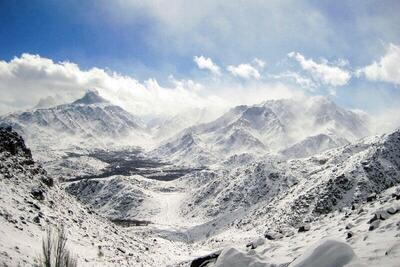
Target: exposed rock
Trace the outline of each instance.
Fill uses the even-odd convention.
[[[383,210],[379,210],[381,211],[378,211],[375,213],[380,220],[385,220],[389,218],[391,216],[388,214],[389,213]]]
[[[397,209],[393,207],[389,207],[386,211],[387,213],[391,215],[396,214],[398,210]]]
[[[117,247],[117,250],[125,254],[126,252],[126,250],[120,247]]]
[[[371,202],[375,200],[376,200],[377,196],[376,193],[374,193],[370,195],[367,197],[367,202]]]
[[[8,126],[6,127],[0,127],[0,152],[6,151],[10,153],[12,155],[19,155],[24,156],[30,159],[32,159],[32,155],[30,149],[27,148],[24,141],[22,137],[12,130],[12,127]]]
[[[53,178],[52,178],[44,175],[40,177],[40,180],[46,185],[50,187],[54,185],[54,182]]]
[[[201,257],[195,259],[191,262],[190,267],[204,267],[211,263],[214,263],[217,259],[221,253],[221,251],[218,251],[211,254]]]
[[[303,225],[298,228],[298,232],[306,232],[310,230],[310,225],[306,224],[308,225]]]
[[[378,220],[376,220],[372,222],[369,227],[369,231],[372,231],[378,228],[380,224],[380,221]]]
[[[349,231],[348,233],[347,231],[347,239],[351,238],[352,236],[353,238],[353,232]]]
[[[44,190],[40,188],[33,188],[31,191],[31,193],[32,197],[38,200],[44,200]]]
[[[275,240],[276,238],[276,233],[272,232],[266,232],[264,235],[265,238],[269,240]]]
[[[34,217],[33,220],[34,223],[39,224],[40,223],[40,219],[39,215],[38,215]]]
[[[346,225],[345,229],[348,230],[352,228],[354,226],[350,223]]]
[[[251,247],[249,248],[254,249],[261,245],[263,245],[265,243],[265,239],[261,237],[259,238],[258,238],[250,242],[245,246],[247,247]]]

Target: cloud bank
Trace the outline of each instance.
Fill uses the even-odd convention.
[[[323,84],[333,86],[333,87],[342,86],[346,85],[349,81],[351,77],[351,73],[348,71],[337,66],[331,65],[326,61],[318,63],[311,59],[307,59],[301,54],[297,52],[289,52],[288,57],[293,59],[297,61],[300,65],[302,69],[310,73],[315,80]],[[343,66],[343,61],[340,61],[338,65]]]
[[[375,81],[381,81],[395,84],[400,86],[400,46],[395,45],[393,44],[389,44],[386,52],[384,56],[377,61],[375,61],[371,64],[362,68],[357,71],[357,75],[364,75],[368,80]]]
[[[129,111],[140,116],[174,115],[188,109],[199,108],[222,110],[238,104],[253,104],[268,99],[286,98],[302,93],[279,82],[260,82],[243,85],[239,83],[234,83],[226,79],[208,81],[210,83],[202,83],[189,79],[178,80],[170,76],[168,85],[160,85],[156,79],[151,79],[141,82],[132,77],[98,68],[82,69],[76,64],[67,61],[58,62],[36,55],[24,54],[9,61],[0,61],[0,114],[35,107],[40,100],[57,99],[57,103],[66,103],[81,97],[89,89],[96,89],[104,97],[116,104],[120,105]],[[213,68],[212,61],[202,57],[198,57],[200,64]]]
[[[155,79],[150,79],[142,83],[131,77],[97,68],[86,70],[80,69],[78,65],[70,62],[54,62],[50,59],[44,58],[37,55],[24,54],[20,57],[16,57],[9,62],[0,61],[0,100],[3,111],[8,111],[33,107],[41,99],[50,96],[56,96],[66,103],[81,96],[88,89],[96,88],[101,95],[137,114],[142,115],[150,114],[174,113],[191,106],[200,107],[213,104],[214,100],[207,97],[201,97],[194,91],[198,89],[199,85],[191,80],[173,84],[171,88],[160,86]]]

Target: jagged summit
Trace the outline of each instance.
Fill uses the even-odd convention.
[[[97,90],[88,90],[83,97],[73,102],[72,104],[83,104],[87,105],[101,103],[109,103],[109,101],[100,96]]]

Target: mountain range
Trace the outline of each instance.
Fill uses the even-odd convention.
[[[297,100],[293,99],[266,101],[262,104],[251,106],[237,106],[212,122],[196,125],[185,129],[159,146],[153,153],[162,157],[171,158],[185,164],[208,164],[215,163],[219,159],[242,153],[250,153],[260,155],[267,153],[280,154],[290,158],[305,157],[335,147],[343,145],[369,135],[368,119],[366,115],[343,109],[330,100],[324,97],[312,97],[314,98]]]
[[[81,98],[67,104],[58,105],[42,103],[32,110],[0,116],[0,181],[1,185],[0,216],[4,230],[0,230],[0,261],[12,265],[34,265],[40,246],[42,232],[47,228],[63,223],[69,230],[69,247],[74,251],[80,264],[86,266],[130,266],[140,264],[144,266],[281,266],[396,266],[400,257],[399,227],[400,203],[400,129],[380,135],[372,135],[370,118],[364,113],[342,108],[326,97],[270,100],[254,105],[242,105],[234,107],[217,117],[208,117],[208,110],[193,110],[184,114],[150,120],[138,117],[105,99],[97,91],[89,90]],[[324,263],[324,265],[304,265],[304,262]]]

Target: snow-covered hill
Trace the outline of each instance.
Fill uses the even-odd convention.
[[[323,97],[311,97],[313,98],[296,100],[292,99],[267,101],[259,105],[251,106],[238,106],[232,109],[214,121],[187,128],[161,145],[153,151],[154,155],[173,159],[186,164],[200,165],[206,162],[211,163],[226,158],[235,154],[248,153],[259,155],[269,152],[276,153],[280,151],[287,157],[303,157],[351,142],[368,135],[368,121],[365,115],[341,108],[327,98]],[[186,153],[193,150],[198,153]],[[199,157],[202,162],[197,162]],[[303,151],[306,146],[307,150]]]
[[[64,148],[89,145],[91,147],[109,143],[124,143],[131,139],[132,143],[140,143],[147,135],[143,124],[139,119],[118,106],[112,104],[103,98],[95,91],[89,91],[81,98],[71,103],[48,108],[39,108],[23,112],[10,114],[0,118],[0,124],[12,126],[16,130],[26,139],[28,144],[34,149],[53,148]]]

